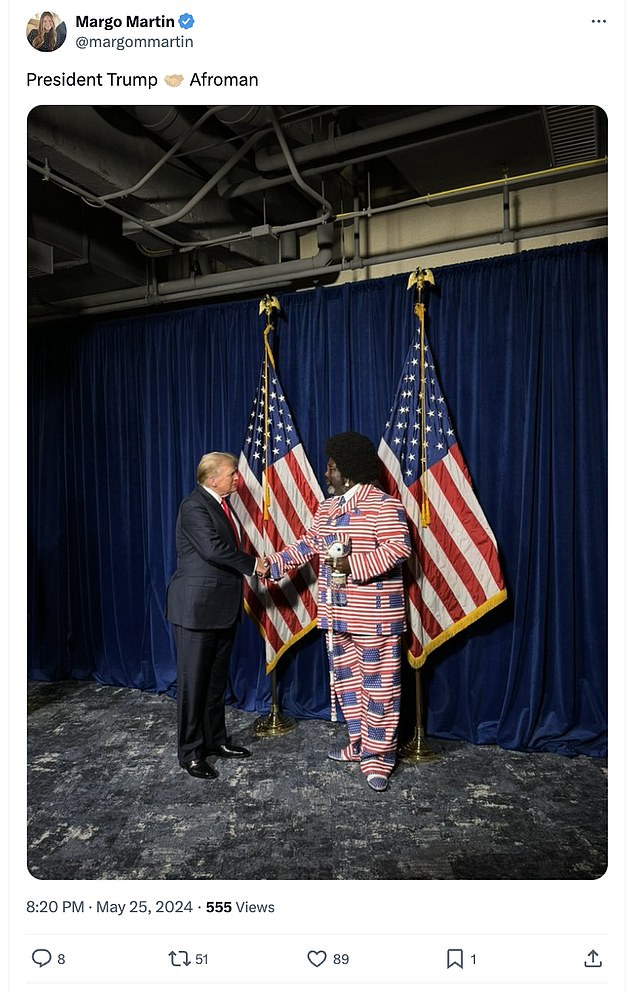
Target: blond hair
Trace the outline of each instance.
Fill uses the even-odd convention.
[[[196,475],[198,483],[202,484],[206,479],[215,477],[222,466],[229,462],[236,468],[238,460],[234,454],[227,452],[209,452],[202,456],[197,467],[197,471]]]

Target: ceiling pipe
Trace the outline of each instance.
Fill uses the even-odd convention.
[[[254,228],[244,231],[235,231],[212,240],[183,241],[161,230],[162,220],[145,220],[105,200],[103,196],[95,194],[57,174],[46,164],[42,166],[27,159],[27,167],[42,176],[45,181],[52,182],[83,200],[88,206],[105,209],[120,217],[128,227],[124,228],[128,235],[137,230],[146,231],[166,244],[165,252],[176,250],[192,250],[203,247],[217,246],[251,238],[261,235],[261,228]],[[296,226],[314,226],[315,221],[311,219]]]
[[[142,229],[146,229],[147,222],[110,203],[104,203],[99,195],[94,194],[87,190],[57,174],[53,173],[47,164],[42,166],[35,162],[27,160],[27,167],[43,177],[44,181],[51,181],[65,190],[78,196],[89,206],[105,208]],[[180,247],[180,241],[161,231],[153,232],[157,237],[173,247]]]
[[[333,211],[331,204],[308,186],[298,174],[299,185],[313,196],[326,212],[319,217],[284,225],[261,225],[245,230],[232,231],[217,238],[184,241],[162,232],[162,228],[178,221],[195,207],[241,159],[259,139],[263,132],[256,132],[249,137],[240,148],[216,172],[183,207],[170,215],[152,220],[143,219],[113,204],[110,200],[123,197],[125,192],[101,195],[95,194],[57,174],[46,164],[42,166],[27,159],[27,167],[41,175],[46,181],[50,181],[83,199],[88,205],[104,208],[121,217],[128,225],[125,229],[126,236],[130,236],[136,228],[154,234],[166,244],[166,252],[175,248],[181,251],[189,251],[202,248],[220,246],[255,238],[267,234],[275,235],[289,231],[309,228],[325,223]]]
[[[308,145],[295,149],[294,158],[296,163],[300,164],[343,153],[376,143],[396,138],[438,126],[500,110],[508,110],[507,106],[499,105],[466,107],[438,108],[393,121],[369,127],[351,134],[344,135]],[[255,154],[255,163],[258,171],[269,172],[284,168],[286,163],[284,154],[268,153],[263,149]]]
[[[165,253],[175,248],[181,251],[188,251],[198,248],[221,246],[252,239],[265,233],[264,226],[243,230],[235,223],[216,224],[228,233],[209,239],[187,240],[164,233],[160,235],[159,230],[175,221],[189,211],[215,187],[218,193],[222,193],[223,180],[230,166],[227,162],[206,184],[193,195],[185,206],[170,216],[144,220],[129,211],[114,210],[110,200],[120,198],[141,186],[164,165],[183,139],[182,137],[177,143],[136,185],[110,193],[95,195],[69,182],[64,183],[47,168],[39,170],[45,178],[55,181],[82,197],[92,205],[104,206],[116,212],[130,225],[129,234],[138,228],[162,240],[166,246]],[[446,202],[456,201],[477,195],[483,196],[497,188],[508,188],[510,183],[522,182],[526,186],[550,181],[554,178],[568,178],[562,173],[555,175],[556,170],[547,170],[542,174],[534,173],[537,178],[517,177],[469,187],[461,190],[427,194],[402,203],[342,215],[334,219],[364,217],[421,203],[432,205],[442,198]],[[478,107],[474,108],[441,108],[361,131],[354,135],[346,135],[344,140],[351,139],[355,142],[367,140],[367,135],[382,136],[395,129],[410,128],[415,120],[425,120],[428,124],[432,118],[438,122],[439,117],[446,121],[458,114],[460,118],[496,109],[496,107]],[[271,188],[276,185],[293,181],[294,175],[281,177],[249,180],[228,189],[224,198],[231,199],[241,191]],[[293,169],[302,189],[324,206],[327,202],[314,191],[305,180],[304,176],[314,171],[318,174],[341,167],[341,163],[306,171],[301,176],[286,145]],[[310,228],[322,222],[322,217],[299,222],[295,225],[286,225],[269,231],[274,236],[283,231],[294,229],[298,230]],[[578,165],[571,167],[578,176],[604,168],[604,162],[596,163],[587,163],[585,168]],[[216,107],[210,109],[190,127],[190,131],[198,127],[212,114],[223,109]],[[284,144],[285,140],[280,124],[276,121],[278,136]],[[268,126],[257,132],[263,136],[270,131]],[[153,126],[145,121],[150,130],[157,130],[159,125]],[[310,145],[311,152],[324,143]],[[160,124],[162,134],[166,126],[161,119]],[[421,142],[440,140],[435,136]],[[171,117],[168,123],[176,133],[175,125],[170,123]],[[166,111],[174,108],[152,108]],[[375,154],[370,154],[366,159],[371,160]],[[342,141],[335,139],[340,147]],[[374,153],[382,156],[383,151]],[[303,154],[305,148],[297,151]],[[144,108],[134,108],[140,111]]]
[[[132,186],[110,193],[102,195],[101,200],[105,202],[133,194],[145,186],[150,179],[183,147],[188,140],[210,117],[215,115],[222,107],[211,107],[194,122],[155,164],[152,168],[148,171]],[[146,121],[140,121],[147,129],[152,130],[151,126]]]
[[[324,254],[323,250],[308,260],[288,262],[249,270],[238,280],[233,272],[157,284],[152,294],[145,288],[106,293],[60,301],[55,306],[57,312],[32,317],[31,323],[49,322],[65,315],[94,315],[122,310],[132,310],[163,304],[180,302],[186,303],[201,299],[239,293],[259,289],[278,289],[303,279],[388,264],[413,258],[420,260],[430,255],[490,246],[505,245],[539,237],[558,235],[607,225],[607,216],[601,215],[529,227],[509,232],[499,231],[456,240],[417,246],[399,251],[363,257],[347,262],[321,264]],[[325,250],[326,258],[331,253]]]
[[[333,215],[332,220],[337,223],[353,220],[367,219],[377,215],[415,207],[459,202],[491,195],[501,190],[506,199],[510,190],[532,188],[558,181],[571,180],[605,172],[608,159],[597,159],[591,161],[556,167],[531,173],[503,178],[423,195],[380,207],[359,208],[357,196],[354,210]],[[278,236],[288,232],[318,228],[323,222],[321,216],[283,225],[266,225],[204,241],[183,243],[180,250],[189,251],[195,248],[213,247],[260,236],[264,233]]]
[[[303,278],[322,275],[331,271],[336,276],[339,267],[328,264],[332,254],[330,249],[323,249],[310,259],[298,260],[243,271],[241,280],[236,281],[233,277],[236,273],[226,272],[199,277],[192,277],[167,283],[156,283],[151,292],[146,286],[135,289],[110,292],[86,297],[76,297],[51,304],[63,314],[87,315],[92,313],[113,312],[123,309],[135,309],[170,302],[244,291],[249,289],[291,283]],[[100,302],[93,304],[89,301],[96,299]]]
[[[150,291],[147,285],[129,289],[98,294],[97,298],[101,301],[100,311],[105,311],[111,301],[115,304],[114,309],[122,308],[116,304],[146,305],[162,300],[166,293],[180,298],[201,290],[212,295],[216,289],[225,287],[229,290],[237,281],[241,285],[249,285],[254,278],[268,282],[282,278],[288,281],[309,276],[316,272],[323,273],[329,271],[333,258],[333,225],[321,225],[318,234],[318,251],[313,257],[251,268],[197,276],[192,275],[187,278],[166,283],[156,282]],[[72,306],[71,312],[92,312],[92,308],[84,309],[83,303],[95,297],[87,296],[56,302],[54,306]],[[236,279],[238,273],[241,277]]]
[[[117,206],[111,203],[103,202],[103,198],[54,173],[47,165],[41,166],[35,162],[27,161],[27,167],[41,175],[45,181],[51,181],[67,191],[79,197],[89,206],[106,209],[120,217],[128,226],[127,230],[128,234],[137,230],[146,231],[165,243],[165,248],[151,251],[141,245],[137,246],[146,257],[150,257],[180,252],[190,252],[202,248],[227,246],[264,236],[276,237],[290,232],[308,229],[324,225],[324,217],[319,217],[284,225],[259,225],[246,230],[229,233],[213,239],[202,239],[188,242],[180,240],[161,230],[150,221],[145,221]]]
[[[263,105],[224,105],[216,115],[219,122],[226,128],[236,135],[244,135],[255,129],[260,130],[265,128],[270,130],[269,106]],[[282,125],[292,125],[296,134],[300,134],[302,140],[308,141],[312,140],[312,133],[310,127],[306,125],[314,118],[335,112],[342,108],[320,105],[310,105],[294,110],[289,105],[277,105],[276,110],[278,119]]]
[[[125,127],[114,140],[113,126],[109,120],[98,153],[91,143],[97,121],[97,108],[80,107],[70,123],[52,107],[42,115],[39,107],[29,125],[30,150],[27,167],[37,170],[42,177],[82,197],[90,205],[108,208],[142,230],[145,219],[150,223],[170,214],[197,195],[211,174],[235,151],[235,147],[222,147],[223,155],[203,170],[191,168],[189,160],[181,158],[193,138],[159,169],[137,194],[122,198],[120,194],[131,186],[130,163],[146,175],[155,168],[165,148],[157,150],[156,137],[151,137],[145,127],[140,137],[137,132],[143,125],[136,118],[133,136]],[[201,238],[210,226],[219,233],[241,230],[251,223],[252,211],[243,212],[237,203],[230,203],[212,192],[194,209],[194,230],[175,230],[176,238],[155,231],[156,237],[179,248],[184,241]],[[175,139],[184,132],[189,122],[178,116],[179,132],[173,124]],[[214,121],[209,121],[204,126],[206,131]]]
[[[318,250],[316,254],[307,259],[297,259],[282,263],[260,266],[255,269],[251,268],[247,270],[246,278],[251,280],[255,274],[265,280],[274,279],[278,274],[281,278],[292,279],[303,278],[317,270],[322,273],[329,270],[333,260],[333,250],[334,228],[330,225],[324,225],[318,229]],[[184,291],[206,289],[224,285],[231,282],[241,284],[241,278],[235,279],[239,270],[161,283],[157,286],[160,295],[163,291],[180,293]]]
[[[284,156],[285,161],[297,186],[311,198],[320,204],[324,212],[323,220],[326,221],[331,217],[334,211],[331,203],[314,190],[303,178],[298,170],[282,129],[278,121],[273,107],[269,107],[269,112],[272,125]]]
[[[145,222],[144,229],[154,230],[167,226],[180,220],[185,216],[216,186],[220,179],[236,165],[261,138],[262,132],[256,132],[247,138],[241,146],[214,174],[183,207],[168,216],[163,217],[154,221]]]
[[[289,173],[275,177],[261,177],[246,179],[232,185],[228,180],[221,181],[218,186],[218,193],[224,199],[233,199],[289,184],[293,180]],[[371,161],[385,157],[385,152],[381,150],[369,154],[360,149],[360,153],[354,156],[318,165],[303,170],[304,177],[321,176],[331,172],[340,172],[359,164],[367,165]],[[605,170],[606,159],[597,159],[584,163],[573,163],[558,168],[568,168],[578,170],[581,176]],[[399,146],[390,150],[389,155],[391,156],[417,149],[445,139],[444,135],[440,137],[428,137]],[[534,173],[535,176],[546,175],[551,172],[555,175],[556,167]],[[442,195],[439,193],[423,194],[430,196]],[[463,133],[473,130],[467,127]],[[538,178],[534,184],[539,184]]]
[[[433,193],[428,193],[389,205],[365,208],[362,212],[362,216],[373,216],[399,209],[406,209],[414,206],[453,203],[488,196],[499,191],[503,192],[514,189],[524,189],[605,172],[607,168],[607,157],[574,164],[548,168],[544,170],[491,180]],[[340,221],[354,218],[355,212],[336,215],[335,220]]]
[[[421,205],[433,206],[437,203],[450,203],[493,194],[499,190],[507,190],[519,187],[527,188],[603,172],[608,164],[606,158],[592,161],[561,166],[526,174],[501,178],[454,189],[427,194],[381,207],[369,207],[335,215],[333,219],[337,222],[360,219]],[[305,230],[323,224],[323,217],[319,217],[284,225],[262,225],[241,231],[235,231],[217,238],[193,241],[182,241],[158,229],[163,222],[145,221],[110,203],[104,202],[106,197],[98,196],[55,174],[46,166],[41,166],[29,161],[27,166],[42,175],[45,180],[52,181],[94,206],[102,206],[120,216],[131,225],[155,234],[166,243],[165,253],[175,249],[186,252],[207,247],[217,247],[251,239],[265,235],[277,236],[290,231]]]

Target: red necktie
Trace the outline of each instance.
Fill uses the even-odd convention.
[[[234,519],[228,503],[226,499],[222,497],[221,503],[222,508],[229,521],[236,539],[236,543],[240,546],[240,536]]]

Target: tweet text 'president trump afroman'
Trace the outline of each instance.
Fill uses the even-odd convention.
[[[156,87],[161,80],[157,74],[122,74],[109,71],[89,74],[84,74],[72,71],[55,74],[42,74],[28,71],[26,81],[28,86],[60,88],[112,88],[125,87],[150,90]],[[191,87],[246,88],[257,88],[260,84],[258,75],[216,74],[204,72],[192,74],[186,85]],[[166,84],[172,86],[181,85],[185,80],[184,76],[172,74],[162,79]]]

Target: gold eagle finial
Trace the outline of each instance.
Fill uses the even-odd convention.
[[[436,285],[432,271],[428,269],[422,269],[418,266],[415,271],[410,274],[407,286],[408,290],[416,285],[418,289],[422,291],[424,284],[427,283],[431,285]]]
[[[259,306],[259,315],[266,311],[267,317],[270,317],[272,311],[276,309],[280,312],[281,308],[278,298],[267,293],[260,301]]]

